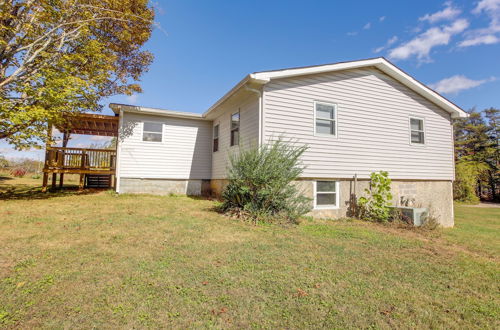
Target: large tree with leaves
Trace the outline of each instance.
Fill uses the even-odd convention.
[[[0,139],[5,139],[19,149],[43,144],[47,139],[46,130],[48,122],[57,123],[74,114],[102,109],[101,101],[105,97],[117,94],[129,94],[141,92],[141,88],[137,83],[152,61],[152,54],[140,49],[150,37],[154,21],[154,12],[147,0],[0,0]]]
[[[498,192],[500,189],[500,109],[490,108],[484,111],[488,126],[488,131],[487,131],[489,139],[486,162],[488,166],[487,176],[486,180],[490,188],[493,200],[499,200]]]
[[[500,186],[500,155],[499,142],[500,130],[499,126],[500,120],[500,110],[491,108],[480,112],[474,109],[469,112],[469,117],[455,121],[455,146],[456,170],[456,181],[454,187],[454,192],[455,198],[464,201],[477,201],[479,197],[487,195],[496,201],[499,198],[498,193]]]

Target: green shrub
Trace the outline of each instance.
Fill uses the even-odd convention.
[[[381,222],[385,222],[389,220],[391,216],[391,209],[390,209],[392,197],[390,185],[391,181],[388,176],[388,172],[384,171],[380,171],[379,173],[373,172],[370,176],[371,181],[370,185],[370,189],[365,189],[366,197],[360,197],[357,203],[358,211],[358,215],[361,219]]]
[[[240,215],[254,221],[287,222],[297,223],[300,217],[311,210],[311,200],[301,195],[293,181],[297,179],[304,169],[300,162],[300,157],[307,148],[305,146],[301,147],[286,143],[280,139],[272,143],[265,144],[260,147],[252,147],[245,149],[240,149],[238,153],[230,158],[229,181],[222,194],[223,202],[221,206],[222,211]]]

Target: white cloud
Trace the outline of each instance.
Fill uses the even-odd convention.
[[[370,22],[366,23],[363,27],[363,29],[367,30],[371,28],[371,23]]]
[[[415,56],[422,61],[429,61],[430,59],[429,54],[433,47],[444,45],[448,45],[452,36],[462,32],[469,26],[469,22],[465,19],[458,19],[450,25],[430,28],[413,39],[389,51],[389,58],[396,60],[405,59]]]
[[[478,35],[473,37],[469,37],[469,38],[462,41],[459,45],[461,47],[466,47],[480,45],[485,44],[483,45],[488,45],[498,43],[500,42],[500,38],[492,34],[488,34],[486,35]]]
[[[432,14],[427,14],[419,18],[420,21],[427,21],[430,23],[435,23],[439,21],[446,20],[451,20],[456,18],[461,12],[461,10],[453,6],[452,2],[451,1],[447,1],[446,3],[445,1],[445,7],[443,10],[436,12]]]
[[[497,12],[497,15],[500,10],[500,0],[482,0],[478,2],[476,7],[474,8],[473,13],[478,14],[482,12],[483,11],[492,13],[493,12]]]
[[[488,27],[480,29],[473,30],[468,33],[465,40],[464,40],[458,45],[461,47],[466,47],[480,45],[486,45],[495,44],[500,42],[500,37],[497,35],[500,31],[500,0],[483,0],[478,2],[476,6],[471,13],[478,15],[484,13],[490,18],[490,22]]]
[[[359,33],[354,31],[352,32],[347,32],[347,36],[355,36]]]
[[[441,80],[428,86],[440,93],[456,94],[461,91],[473,88],[481,85],[487,82],[493,81],[496,79],[493,77],[488,79],[478,80],[473,80],[466,77],[462,75],[454,75],[454,76],[447,78]]]
[[[126,98],[127,102],[131,104],[136,104],[138,98],[138,94],[134,94],[130,95],[127,95]]]
[[[379,53],[383,50],[390,46],[396,42],[397,42],[398,38],[397,36],[394,36],[388,40],[387,41],[385,45],[377,48],[374,51],[374,53]]]
[[[390,46],[396,42],[397,42],[398,38],[397,36],[394,36],[387,41],[387,45]]]
[[[386,16],[381,16],[380,18],[379,16],[379,21],[382,22],[386,19]]]

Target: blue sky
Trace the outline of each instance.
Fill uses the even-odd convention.
[[[107,104],[113,102],[200,113],[204,111],[248,73],[258,71],[384,56],[417,79],[437,90],[464,109],[494,107],[500,107],[500,0],[460,1],[224,1],[158,1],[154,2],[157,9],[156,21],[162,28],[154,30],[152,37],[145,47],[155,55],[155,60],[141,82],[144,93],[131,96],[119,95],[106,100],[104,113],[111,114]],[[14,152],[5,143],[0,141],[0,152],[9,157],[42,157],[40,151]],[[70,146],[81,146],[101,140],[78,136],[70,142]]]

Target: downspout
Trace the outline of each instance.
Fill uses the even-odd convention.
[[[116,141],[117,146],[116,151],[117,155],[116,156],[115,173],[116,181],[116,185],[115,189],[118,194],[120,191],[120,157],[121,151],[120,132],[122,131],[123,121],[123,116],[124,112],[120,106],[119,116],[118,135]]]
[[[245,89],[254,93],[258,94],[259,98],[259,105],[258,118],[259,122],[258,127],[258,146],[260,147],[262,143],[263,139],[262,135],[263,133],[263,92],[260,90],[249,87],[245,84]]]
[[[454,127],[454,119],[450,113],[451,136],[452,152],[453,174],[452,182],[453,181],[457,180],[456,179],[455,175],[456,177],[455,160],[455,146]]]

